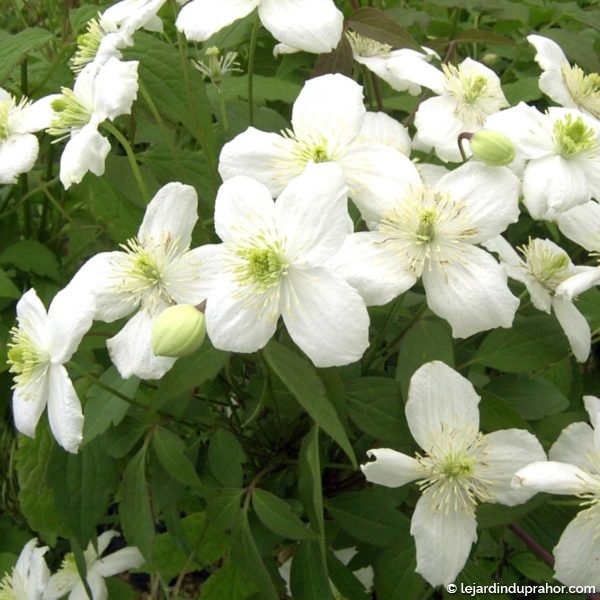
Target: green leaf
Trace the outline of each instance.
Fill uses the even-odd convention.
[[[339,44],[332,52],[324,54],[320,54],[317,59],[313,73],[313,77],[333,73],[339,73],[346,76],[351,76],[353,68],[353,57],[352,48],[346,36],[342,35]]]
[[[254,88],[253,97],[255,103],[263,103],[267,101],[280,101],[289,104],[293,104],[301,89],[301,85],[297,83],[276,78],[254,74],[253,79]],[[221,94],[223,94],[226,100],[233,100],[241,98],[247,99],[248,95],[248,75],[240,76],[225,78],[220,86]],[[209,89],[209,97],[212,97],[215,103],[219,103],[218,92],[214,87]]]
[[[60,277],[59,272],[59,262],[55,255],[44,245],[39,242],[32,240],[20,240],[8,246],[0,255],[0,264],[10,264],[25,272],[31,272],[58,281]]]
[[[520,78],[516,81],[502,86],[502,88],[508,101],[511,106],[514,106],[520,102],[530,102],[538,100],[543,96],[538,83],[540,77],[531,77],[529,78]]]
[[[375,587],[377,591],[379,600],[404,600],[410,598],[421,598],[429,586],[422,577],[415,572],[416,566],[416,561],[414,543],[408,532],[404,531],[398,537],[395,544],[386,549],[378,556],[375,566]]]
[[[568,342],[562,330],[554,318],[547,316],[535,316],[526,318],[517,317],[512,328],[508,329],[497,329],[488,334],[474,356],[473,361],[502,371],[517,373],[531,372],[545,367],[549,364],[560,360],[570,353]]]
[[[493,379],[484,389],[483,393],[500,399],[512,406],[525,418],[530,420],[541,419],[545,416],[561,412],[569,406],[569,399],[563,395],[557,387],[545,379],[522,375],[504,375]]]
[[[288,503],[265,490],[255,489],[252,494],[252,505],[257,515],[266,527],[278,534],[287,538],[302,540],[308,540],[315,539],[315,535],[292,511]]]
[[[230,561],[210,576],[203,585],[202,590],[202,600],[245,600],[257,592],[259,587],[251,580],[244,575],[239,567],[234,563]]]
[[[333,551],[327,551],[327,567],[330,579],[344,599],[351,600],[368,600],[368,596],[362,583],[355,575],[350,568],[340,561]]]
[[[530,426],[519,413],[505,402],[495,397],[484,394],[479,406],[480,414],[480,427],[482,432],[489,432],[504,429],[517,428],[531,430]]]
[[[8,276],[4,270],[0,269],[0,297],[5,298],[17,299],[21,297],[21,292],[13,282]]]
[[[238,517],[241,507],[241,500],[244,493],[244,489],[234,488],[218,488],[209,493],[206,498],[207,506],[206,510],[212,526],[224,530],[232,528]]]
[[[395,48],[410,48],[422,53],[421,47],[412,36],[391,17],[385,13],[377,9],[369,7],[363,7],[355,11],[347,23],[350,28],[359,34],[385,44],[388,44]]]
[[[290,577],[290,587],[294,600],[333,600],[333,597],[326,566],[323,561],[318,542],[311,542],[305,541],[300,543],[292,561]]]
[[[318,436],[319,428],[315,425],[302,441],[299,457],[299,495],[303,502],[307,513],[314,529],[322,535],[324,531],[323,498],[322,491],[320,457],[319,454],[319,441]]]
[[[292,394],[318,425],[325,431],[340,445],[356,467],[356,459],[352,447],[342,424],[333,406],[327,396],[322,382],[318,377],[313,366],[307,361],[286,347],[272,340],[263,350],[263,354],[270,367],[277,375]]]
[[[455,40],[456,42],[465,43],[465,42],[472,43],[477,43],[510,46],[516,46],[517,44],[514,39],[490,31],[478,29],[469,29],[461,32],[456,35]]]
[[[125,469],[123,476],[121,491],[122,498],[119,510],[124,533],[129,545],[137,546],[147,559],[151,559],[152,543],[155,535],[153,518],[148,495],[145,471],[146,445],[144,445],[131,460]]]
[[[247,461],[243,448],[235,436],[230,432],[219,428],[211,438],[208,449],[208,463],[212,473],[221,484],[226,487],[240,488],[243,483],[243,473],[242,464]]]
[[[11,72],[21,61],[28,53],[41,48],[55,37],[51,32],[45,29],[35,27],[31,27],[14,35],[6,37],[0,41],[0,83],[4,82]]]
[[[159,427],[154,430],[152,441],[152,445],[160,463],[167,473],[175,480],[185,485],[195,488],[203,488],[204,484],[200,480],[194,466],[188,457],[184,453],[184,443],[177,435],[162,427]]]

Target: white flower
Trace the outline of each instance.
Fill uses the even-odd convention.
[[[10,574],[5,574],[0,580],[0,600],[41,600],[43,592],[50,576],[48,568],[43,557],[49,547],[36,548],[38,540],[34,538],[23,547],[15,566]]]
[[[362,87],[352,80],[339,74],[323,76],[307,81],[293,106],[292,129],[279,134],[262,132],[251,127],[223,147],[220,157],[219,172],[224,180],[239,175],[252,177],[268,187],[273,196],[278,196],[288,183],[303,172],[307,165],[313,163],[335,162],[342,168],[353,199],[364,215],[372,203],[377,203],[393,194],[395,187],[404,184],[406,172],[412,173],[413,167],[408,158],[391,146],[373,140],[373,118],[368,117],[363,102]],[[390,126],[391,118],[377,117]]]
[[[561,48],[551,39],[537,35],[531,35],[526,38],[536,49],[535,59],[543,70],[539,80],[539,88],[553,100],[562,106],[569,108],[576,108],[596,118],[600,118],[600,76],[596,73],[585,75],[581,68],[576,65],[571,66]]]
[[[258,7],[258,14],[262,23],[276,39],[288,46],[313,53],[323,53],[330,52],[338,45],[342,32],[343,16],[332,0],[192,0],[182,8],[176,22],[177,28],[184,33],[190,41],[204,41],[222,28],[247,15]]]
[[[500,84],[498,76],[491,70],[477,61],[467,58],[457,66],[443,63],[441,71],[427,62],[411,60],[400,61],[387,68],[392,69],[396,77],[408,80],[428,88],[437,93],[438,97],[428,99],[421,103],[415,116],[415,123],[417,134],[414,140],[415,146],[424,149],[434,148],[438,157],[445,161],[462,161],[457,141],[458,135],[463,132],[473,133],[482,128],[487,117],[508,105]]]
[[[523,191],[525,204],[533,219],[554,220],[561,213],[594,197],[600,197],[600,122],[576,110],[553,107],[545,114],[521,102],[519,105],[491,116],[486,123],[486,128],[501,131],[511,138],[516,147],[520,162],[526,161],[523,174]]]
[[[499,503],[512,506],[525,502],[533,495],[533,491],[511,489],[510,484],[514,471],[533,460],[545,460],[543,449],[535,437],[527,431],[516,429],[497,431],[486,435],[479,433],[479,397],[469,381],[441,362],[433,361],[420,367],[411,379],[406,407],[406,418],[412,435],[424,452],[414,458],[387,448],[370,450],[368,454],[374,461],[361,466],[368,481],[390,487],[398,487],[416,480],[422,494],[417,503],[411,522],[411,533],[415,538],[417,554],[417,571],[433,586],[453,582],[468,558],[471,546],[477,540],[475,510],[479,502]]]
[[[441,177],[433,187],[423,185],[415,168],[409,183],[396,189],[394,198],[371,206],[372,222],[367,223],[372,230],[350,235],[334,259],[335,267],[361,294],[368,305],[384,305],[411,287],[422,277],[430,310],[451,323],[454,337],[467,337],[477,332],[496,327],[510,327],[519,302],[508,290],[505,270],[490,255],[476,246],[497,235],[518,218],[518,179],[506,167],[489,167],[479,163],[468,163]]]
[[[0,88],[0,184],[7,184],[16,183],[18,175],[31,171],[38,155],[39,145],[37,138],[33,133],[49,127],[53,113],[49,105],[56,96],[48,96],[33,103],[25,98],[18,101],[4,89]]]
[[[208,245],[190,250],[191,234],[197,219],[197,196],[193,187],[179,183],[169,183],[161,188],[149,204],[136,238],[128,240],[122,247],[123,251],[106,252],[98,254],[87,262],[74,277],[72,284],[87,291],[95,308],[95,319],[111,322],[137,311],[121,331],[107,342],[110,355],[123,379],[135,375],[144,379],[161,378],[172,366],[176,359],[156,356],[152,351],[151,340],[154,321],[163,310],[174,304],[200,304],[207,296],[212,280],[219,269],[215,245]]]
[[[582,422],[573,423],[565,428],[549,452],[550,462],[533,462],[517,471],[514,477],[513,486],[517,489],[526,489],[564,495],[576,495],[582,500],[581,504],[585,507],[566,528],[554,550],[555,564],[555,578],[567,585],[591,585],[600,588],[600,408],[600,399],[593,396],[584,396],[583,400],[592,425]]]
[[[64,365],[76,350],[83,336],[91,326],[93,313],[86,296],[74,286],[67,286],[54,297],[47,312],[33,288],[26,292],[17,304],[18,327],[12,328],[8,348],[8,363],[14,376],[13,410],[16,428],[22,433],[34,438],[36,426],[42,413],[47,404],[50,427],[59,444],[68,451],[75,453],[82,439],[83,417],[79,400]]]
[[[110,145],[107,139],[98,132],[98,126],[105,120],[114,120],[117,116],[130,113],[132,104],[136,97],[138,88],[137,61],[122,62],[112,56],[105,64],[90,63],[81,72],[75,82],[73,90],[62,87],[62,94],[51,102],[54,114],[48,133],[61,139],[70,137],[63,151],[60,163],[60,178],[66,190],[74,183],[79,183],[88,170],[99,176],[104,173],[106,155],[110,152]]]
[[[263,347],[274,334],[280,314],[291,337],[316,365],[321,367],[348,364],[359,359],[368,345],[368,314],[360,295],[325,263],[341,246],[348,233],[347,190],[341,170],[336,165],[311,165],[302,176],[294,180],[283,192],[275,204],[268,189],[260,183],[242,176],[226,181],[218,192],[215,209],[215,229],[222,241],[223,271],[207,301],[206,318],[208,334],[215,347],[238,352],[253,352]]]
[[[524,255],[522,259],[504,238],[498,236],[485,243],[485,247],[489,250],[497,252],[510,277],[525,284],[530,295],[533,305],[539,310],[549,313],[553,310],[569,341],[576,359],[580,362],[587,360],[591,346],[591,330],[585,318],[574,305],[572,299],[556,293],[560,285],[572,285],[569,281],[581,273],[586,274],[596,270],[592,267],[575,267],[566,252],[550,240],[538,239],[530,239],[528,244],[518,249]]]
[[[98,536],[97,551],[91,542],[84,553],[86,568],[86,580],[92,592],[92,600],[108,600],[108,594],[104,578],[141,566],[146,562],[136,547],[125,547],[105,557],[101,557],[113,538],[120,534],[114,531],[107,531]],[[51,576],[44,594],[44,600],[56,600],[68,594],[68,600],[87,600],[88,597],[78,572],[73,553],[68,553],[65,557],[59,571]]]

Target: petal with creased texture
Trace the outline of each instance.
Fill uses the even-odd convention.
[[[416,459],[391,449],[385,448],[380,448],[367,451],[368,457],[376,459],[361,465],[361,469],[367,481],[388,487],[399,487],[425,476],[425,472]]]

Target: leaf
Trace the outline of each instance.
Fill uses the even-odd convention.
[[[300,93],[301,85],[297,83],[277,78],[254,74],[253,79],[254,88],[253,97],[255,103],[263,103],[267,101],[280,101],[288,104],[292,104]],[[246,75],[225,78],[220,86],[221,93],[227,100],[244,99],[248,99],[248,76]],[[219,100],[217,88],[210,88],[208,94],[216,104]]]
[[[41,48],[52,39],[54,38],[54,34],[45,29],[34,27],[5,38],[0,41],[0,83],[4,82],[14,68],[28,53]]]
[[[0,297],[5,298],[17,299],[21,297],[21,292],[13,282],[8,276],[4,270],[0,269]]]
[[[351,600],[368,600],[368,596],[363,585],[349,567],[342,563],[335,554],[335,552],[327,551],[327,567],[330,579],[344,599]]]
[[[155,534],[154,527],[154,522],[149,501],[145,471],[146,446],[143,446],[130,461],[124,471],[121,490],[122,499],[119,510],[122,527],[129,545],[137,546],[147,559],[151,558],[153,538]]]
[[[530,430],[530,426],[519,413],[505,402],[495,397],[484,394],[479,406],[480,414],[480,427],[482,432],[489,432],[504,429],[516,428]]]
[[[457,42],[466,43],[464,42],[474,43],[491,44],[509,46],[516,46],[517,44],[515,40],[511,38],[498,34],[492,31],[488,31],[474,28],[462,31],[456,35],[455,40]]]
[[[391,17],[385,13],[377,9],[369,7],[363,7],[355,11],[347,23],[349,28],[353,30],[359,34],[382,43],[390,45],[394,48],[410,48],[422,53],[421,47],[412,36]]]
[[[570,351],[566,337],[555,319],[548,316],[517,317],[512,329],[497,329],[488,334],[474,356],[473,361],[502,371],[517,373],[531,372],[546,367],[551,363],[556,362],[568,355]]]
[[[208,494],[206,499],[207,505],[206,510],[212,526],[224,530],[232,528],[238,517],[241,507],[241,500],[244,493],[244,489],[234,488],[218,488]]]
[[[195,488],[204,488],[204,484],[200,480],[194,466],[190,460],[183,452],[184,444],[178,436],[170,431],[162,427],[159,427],[154,430],[152,441],[153,448],[162,466],[169,475],[175,480],[185,485]]]
[[[299,480],[298,485],[299,491],[299,495],[303,502],[307,513],[314,529],[322,535],[324,531],[323,498],[322,491],[320,457],[319,456],[319,443],[318,436],[319,428],[315,425],[302,441],[299,457]]]
[[[503,85],[502,88],[508,101],[511,106],[514,106],[520,102],[530,102],[538,100],[542,97],[542,93],[539,87],[539,77],[531,77],[529,78],[521,78],[514,82]]]
[[[408,598],[421,598],[428,586],[424,579],[416,573],[416,561],[414,543],[407,531],[399,535],[394,545],[387,548],[378,556],[375,566],[375,587],[378,593],[378,600],[404,600]]]
[[[317,59],[312,76],[315,77],[332,73],[339,73],[348,76],[352,76],[353,64],[353,57],[352,48],[346,36],[342,35],[339,44],[332,52],[324,54],[320,54]]]
[[[356,459],[352,447],[342,424],[334,408],[326,394],[324,386],[310,363],[283,345],[272,340],[263,350],[263,354],[270,367],[316,423],[325,431],[340,445],[356,467]]]
[[[290,587],[294,600],[333,600],[327,569],[323,561],[318,543],[305,541],[300,543],[292,561],[290,577]]]
[[[212,473],[221,484],[226,487],[240,488],[243,483],[243,473],[242,464],[247,461],[243,448],[235,436],[230,432],[220,428],[210,439],[208,450],[208,463]]]
[[[288,503],[265,490],[255,489],[252,494],[252,505],[258,517],[266,527],[278,534],[287,538],[302,540],[308,540],[315,539],[315,535],[292,511]]]
[[[60,280],[59,269],[59,262],[55,255],[44,245],[39,242],[32,240],[20,240],[7,247],[0,255],[0,264],[11,264],[23,271],[30,272],[47,277],[56,281]]]
[[[246,577],[235,563],[230,561],[210,576],[203,585],[202,590],[202,600],[245,600],[257,592],[258,588],[254,582]]]

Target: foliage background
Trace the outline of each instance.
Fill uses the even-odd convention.
[[[46,304],[90,255],[114,248],[136,234],[147,201],[160,186],[175,179],[194,186],[201,201],[193,245],[218,241],[212,229],[213,202],[220,182],[216,168],[220,147],[252,122],[257,128],[274,132],[288,127],[291,105],[315,67],[315,56],[303,53],[272,59],[273,38],[262,28],[258,32],[250,106],[248,74],[253,16],[242,19],[201,45],[186,43],[173,27],[174,2],[163,7],[165,34],[138,33],[125,58],[140,60],[141,88],[131,116],[118,118],[117,126],[132,144],[149,196],[144,198],[131,175],[125,151],[114,138],[104,177],[89,176],[66,193],[57,178],[60,147],[43,135],[37,167],[13,186],[0,187],[0,571],[9,570],[24,543],[35,534],[53,548],[49,558],[55,567],[69,548],[78,554],[101,529],[120,527],[128,544],[138,546],[149,561],[140,573],[109,581],[111,599],[198,597],[208,600],[277,599],[284,589],[276,565],[294,553],[295,599],[329,598],[326,570],[349,600],[367,599],[348,569],[334,559],[331,549],[356,546],[359,551],[351,566],[374,564],[378,600],[417,600],[448,595],[431,589],[415,572],[414,543],[407,530],[418,491],[408,485],[397,490],[367,485],[357,466],[369,448],[384,446],[410,453],[416,451],[402,411],[411,374],[426,361],[440,359],[470,378],[481,395],[482,431],[517,427],[534,432],[547,450],[567,423],[587,419],[580,400],[583,393],[600,394],[597,347],[586,365],[577,365],[555,318],[535,311],[524,294],[514,328],[483,333],[455,342],[446,323],[429,312],[419,286],[386,307],[371,308],[371,346],[361,363],[338,369],[314,369],[295,347],[283,329],[262,353],[232,356],[206,345],[195,355],[182,360],[159,382],[122,381],[108,359],[104,343],[122,324],[96,324],[69,366],[85,411],[84,445],[77,456],[59,449],[42,420],[35,441],[16,436],[11,417],[11,379],[5,363],[7,334],[14,321],[15,301],[32,285]],[[524,37],[535,30],[556,40],[570,59],[589,72],[600,72],[600,9],[595,1],[376,0],[370,4],[383,10],[418,41],[458,60],[466,55],[483,61],[500,74],[507,99],[547,106],[538,88],[539,69]],[[6,0],[0,18],[0,86],[37,98],[73,84],[68,62],[86,22],[107,4],[71,0]],[[516,509],[486,504],[478,509],[479,539],[459,581],[478,584],[552,581],[552,571],[518,536],[519,531],[550,551],[577,509],[574,503],[540,495]],[[379,99],[387,112],[409,126],[419,99],[394,91],[354,65],[354,75],[365,87],[368,106],[376,110]],[[188,58],[202,59],[204,46],[238,51],[242,69],[217,88],[204,82]],[[565,247],[576,265],[590,260],[582,250],[561,237],[553,226],[534,222],[524,213],[506,235],[513,244],[526,242],[528,236],[550,237]],[[576,302],[590,323],[596,341],[600,332],[600,292],[592,289]],[[316,69],[325,72],[332,62],[321,56]],[[350,16],[350,3],[339,6]]]

